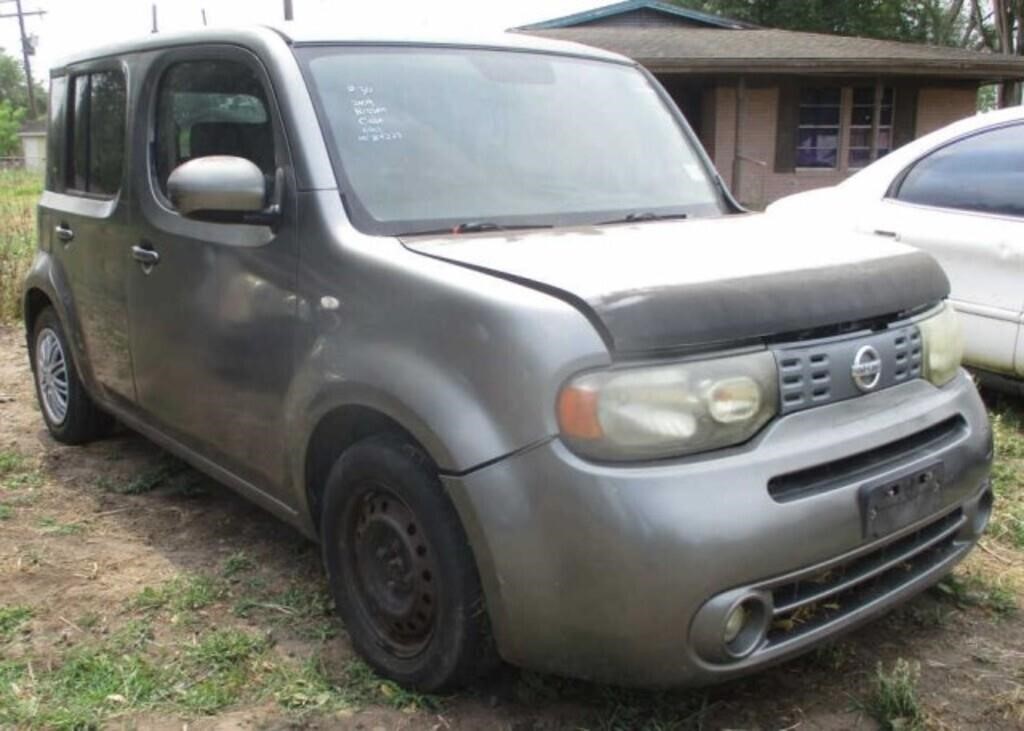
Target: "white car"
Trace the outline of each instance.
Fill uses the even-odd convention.
[[[965,344],[965,361],[990,385],[1021,391],[1024,377],[1024,337],[1020,337],[1024,313],[1024,108],[1016,107],[965,119],[921,138],[889,154],[837,186],[794,195],[772,204],[768,214],[865,232],[916,246],[933,254],[945,270],[952,286],[952,299],[962,318]]]

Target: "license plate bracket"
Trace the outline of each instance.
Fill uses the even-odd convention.
[[[903,474],[864,485],[860,491],[862,525],[865,538],[881,538],[909,525],[937,511],[942,507],[943,497],[944,465],[940,460]]]

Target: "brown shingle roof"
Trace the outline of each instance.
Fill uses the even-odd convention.
[[[952,48],[859,38],[771,29],[727,30],[672,27],[575,27],[529,32],[534,35],[577,42],[605,49],[631,57],[653,71],[776,73],[844,73],[933,75],[988,80],[1024,78],[1024,58]]]

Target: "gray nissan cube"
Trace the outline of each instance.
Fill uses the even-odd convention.
[[[946,277],[931,256],[885,239],[781,224],[739,208],[665,91],[635,62],[596,49],[514,35],[475,39],[339,38],[330,30],[251,28],[162,35],[77,55],[51,71],[47,179],[39,207],[39,249],[25,286],[24,318],[41,411],[53,438],[74,445],[103,436],[117,419],[319,541],[331,593],[355,648],[378,672],[411,688],[439,692],[476,679],[501,660],[538,671],[638,687],[714,683],[783,661],[882,613],[939,580],[974,547],[992,512],[990,427],[974,384],[960,368],[961,340]]]

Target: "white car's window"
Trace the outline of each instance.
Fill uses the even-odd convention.
[[[917,163],[905,176],[894,198],[905,202],[936,207],[1020,217],[1024,217],[1024,125],[1017,124],[983,132],[940,149]]]

